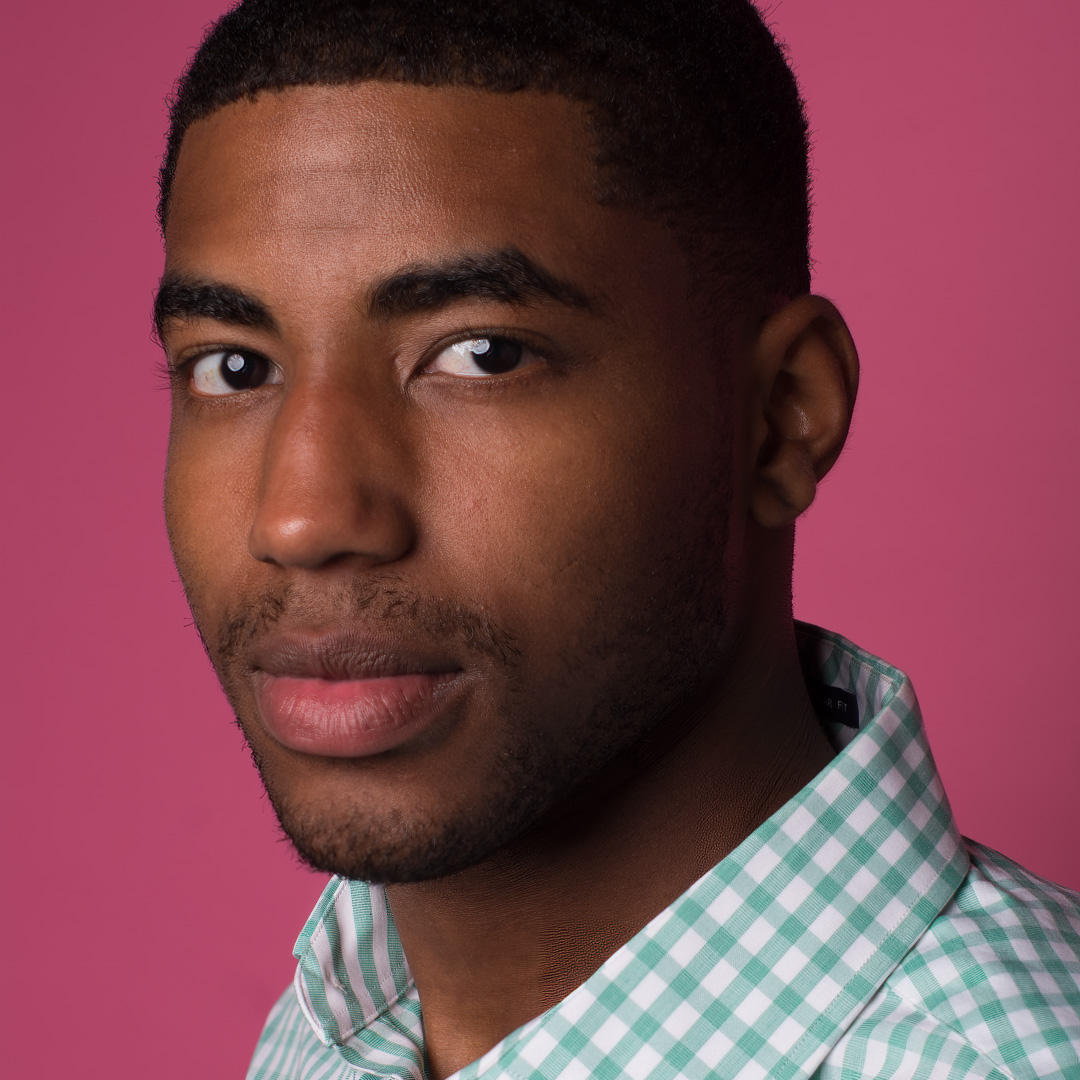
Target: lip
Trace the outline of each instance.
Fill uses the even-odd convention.
[[[267,732],[283,746],[308,754],[329,757],[365,757],[382,753],[409,741],[434,724],[462,670],[452,659],[399,643],[371,638],[350,631],[328,634],[278,634],[259,643],[251,652],[253,687],[259,718]]]

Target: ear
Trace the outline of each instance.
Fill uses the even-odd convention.
[[[849,429],[858,383],[859,359],[849,330],[836,307],[822,297],[807,295],[792,300],[763,323],[753,350],[753,376],[757,385],[751,429],[750,513],[764,527],[777,528],[789,525],[812,503],[818,483],[839,456]]]

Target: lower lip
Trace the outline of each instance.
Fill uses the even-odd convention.
[[[403,744],[433,724],[448,689],[459,673],[417,673],[360,680],[337,680],[276,676],[257,670],[253,676],[255,695],[262,724],[276,741],[293,750],[326,757],[363,757],[378,754]]]

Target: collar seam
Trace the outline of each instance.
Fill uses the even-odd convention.
[[[789,1053],[791,1059],[797,1059],[797,1053],[811,1037],[816,1029],[826,1022],[832,1009],[848,987],[874,959],[882,954],[884,943],[896,933],[904,923],[914,915],[918,903],[925,899],[943,879],[945,867],[917,897],[886,931],[881,943],[869,957],[856,969],[830,1002],[824,1007]],[[876,984],[870,996],[861,1002],[861,1010],[903,961],[902,956]],[[934,919],[951,900],[962,883],[965,872],[938,909]],[[928,930],[933,920],[931,919],[916,936],[904,955],[906,956]],[[966,857],[966,851],[962,845],[957,850]],[[815,1040],[821,1044],[825,1042],[819,1035]],[[836,1020],[829,1020],[832,1024],[836,1025]]]
[[[383,1007],[378,1010],[370,1020],[364,1019],[349,1029],[347,1033],[342,1034],[340,1038],[332,1038],[333,1043],[340,1046],[357,1036],[362,1031],[369,1030],[378,1022],[384,1020],[386,1016],[414,987],[414,982],[411,978],[405,988],[401,991]],[[355,992],[351,995],[356,998]],[[393,1024],[390,1020],[384,1021]]]

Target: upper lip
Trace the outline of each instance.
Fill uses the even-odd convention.
[[[249,648],[247,658],[252,668],[273,676],[338,680],[364,680],[412,674],[444,674],[461,671],[461,665],[445,653],[424,645],[387,635],[365,633],[353,627],[319,632],[294,631],[288,632],[276,631],[257,641]]]

